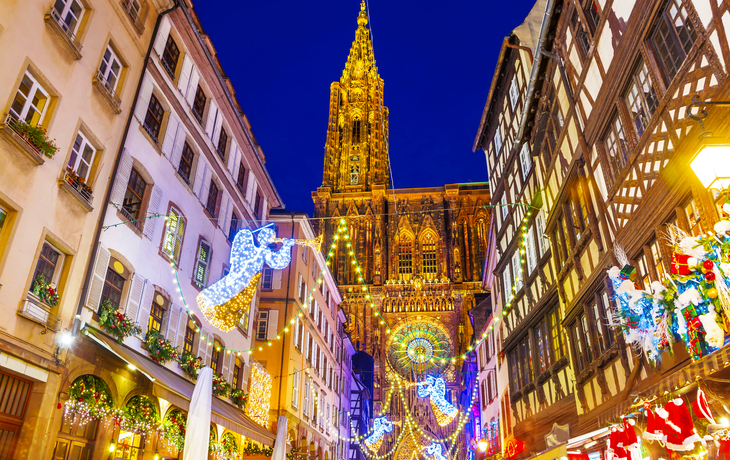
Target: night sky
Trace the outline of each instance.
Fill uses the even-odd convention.
[[[447,2],[431,0],[368,0],[375,59],[385,84],[385,104],[390,110],[390,154],[395,188],[438,186],[449,183],[487,181],[487,172],[483,153],[471,153],[472,146],[503,38],[523,21],[535,0],[480,0]],[[199,0],[194,4],[206,33],[210,35],[224,69],[237,91],[237,97],[266,156],[268,170],[288,210],[313,212],[311,193],[321,184],[330,84],[340,79],[355,33],[360,0],[320,0],[310,3],[290,0]]]

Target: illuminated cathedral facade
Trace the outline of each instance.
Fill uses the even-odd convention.
[[[475,305],[475,299],[482,295],[482,273],[486,262],[490,196],[487,183],[450,184],[445,186],[402,189],[392,188],[388,153],[389,111],[384,104],[383,81],[376,66],[365,7],[362,3],[355,38],[340,80],[331,84],[331,90],[322,184],[313,195],[317,231],[324,236],[325,248],[331,247],[341,220],[345,219],[349,232],[349,246],[339,239],[330,266],[337,279],[343,298],[343,307],[347,315],[347,331],[359,350],[368,353],[374,359],[374,416],[385,414],[397,425],[380,448],[381,456],[391,449],[405,420],[407,407],[427,434],[439,436],[453,433],[456,421],[443,427],[438,423],[426,400],[417,397],[414,387],[399,390],[398,381],[406,386],[429,375],[442,376],[447,382],[446,398],[456,403],[464,384],[459,359],[452,363],[449,358],[466,353],[473,333],[467,312]],[[402,449],[421,440],[410,439],[400,443]],[[367,285],[372,298],[362,289],[361,276]],[[392,458],[400,458],[397,451]]]

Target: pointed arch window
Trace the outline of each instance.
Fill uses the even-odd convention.
[[[356,185],[359,183],[359,179],[360,167],[359,165],[351,165],[350,172],[350,184],[352,185]]]
[[[361,121],[360,119],[356,117],[353,121],[352,134],[352,142],[355,143],[360,143],[361,141]]]
[[[435,236],[432,232],[428,232],[424,237],[422,243],[422,254],[423,274],[426,279],[434,279],[437,275],[438,270],[437,249],[437,245]]]
[[[413,271],[412,260],[413,262],[413,239],[407,235],[403,235],[399,244],[398,259],[398,272],[401,279],[408,280],[411,278]]]

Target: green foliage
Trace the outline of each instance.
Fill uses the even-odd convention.
[[[47,135],[46,129],[41,126],[29,124],[23,120],[13,120],[11,124],[12,129],[27,141],[41,153],[50,159],[57,153],[59,149],[55,144],[55,139],[51,141]]]
[[[193,380],[196,380],[198,375],[198,371],[204,367],[203,361],[201,357],[196,357],[190,353],[183,353],[179,360],[180,366],[184,373]]]
[[[99,378],[93,375],[83,375],[75,380],[68,390],[69,398],[66,404],[66,413],[73,413],[92,418],[98,419],[113,415],[113,399],[106,383]]]
[[[165,419],[159,427],[160,435],[175,447],[179,451],[183,450],[185,441],[186,425],[186,417],[180,410],[172,410],[165,418]]]
[[[38,297],[43,302],[52,307],[56,307],[60,301],[57,289],[53,284],[46,282],[44,275],[40,274],[35,278],[32,289],[32,293]]]
[[[213,374],[212,384],[213,394],[217,396],[228,396],[230,392],[231,388],[230,384],[226,381],[224,377],[216,373]]]
[[[144,343],[152,360],[161,365],[173,360],[177,360],[179,355],[177,349],[156,330],[152,330],[147,333]]]
[[[123,431],[142,432],[147,432],[157,427],[158,423],[158,415],[154,404],[147,396],[133,396],[126,405],[120,412],[120,425]]]
[[[120,345],[124,338],[133,335],[141,333],[141,331],[134,322],[121,313],[109,300],[105,300],[100,307],[100,315],[99,324],[104,331],[115,337]]]
[[[244,410],[248,399],[248,394],[241,389],[232,389],[230,393],[230,398],[231,396],[232,401],[239,409]]]

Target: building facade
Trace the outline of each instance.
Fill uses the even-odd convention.
[[[65,344],[79,305],[85,272],[117,151],[119,150],[159,12],[171,7],[173,2],[152,0],[127,0],[120,2],[83,2],[77,0],[49,2],[4,2],[0,7],[0,82],[3,103],[0,139],[0,310],[3,320],[0,330],[0,373],[2,399],[17,402],[0,410],[0,451],[3,458],[51,458],[56,437],[47,433],[58,418],[55,407],[67,371],[63,365]]]
[[[435,436],[453,432],[453,426],[443,428],[437,424],[427,400],[416,397],[415,387],[397,393],[397,382],[421,380],[429,373],[446,376],[449,400],[458,405],[461,384],[460,363],[449,361],[452,357],[465,353],[473,338],[466,312],[475,305],[474,294],[482,291],[481,274],[485,262],[490,196],[486,183],[453,184],[440,187],[396,189],[391,184],[388,144],[388,108],[384,105],[383,82],[375,63],[364,2],[357,19],[358,28],[340,81],[332,83],[322,185],[313,195],[318,234],[324,235],[325,248],[332,247],[332,270],[342,294],[348,329],[357,350],[368,354],[373,358],[372,416],[387,414],[395,423],[404,423],[409,408],[428,433]],[[401,427],[396,424],[393,433],[386,437],[380,449],[381,455],[388,452],[396,458],[408,456],[420,439],[400,443],[399,452],[392,452]],[[412,360],[398,342],[413,339],[435,352],[420,363]],[[344,230],[352,244],[334,238]],[[449,362],[425,365],[432,357],[439,360],[448,358]]]
[[[625,337],[614,329],[615,295],[606,271],[623,259],[623,251],[637,271],[637,286],[647,290],[652,281],[662,281],[670,271],[672,249],[666,237],[671,225],[693,235],[710,230],[720,216],[712,195],[687,168],[697,149],[700,126],[686,115],[692,98],[719,100],[727,99],[728,44],[722,18],[729,15],[726,1],[617,1],[538,1],[526,21],[505,39],[474,146],[486,153],[493,203],[524,203],[524,211],[495,216],[498,254],[493,291],[501,292],[503,314],[501,349],[511,381],[502,410],[503,438],[510,433],[525,444],[525,456],[554,446],[560,441],[582,435],[589,437],[569,446],[593,455],[605,449],[605,437],[598,442],[588,435],[618,421],[628,411],[634,396],[648,399],[656,395],[683,395],[696,388],[695,379],[713,374],[726,350],[722,349],[693,364],[681,341],[674,344],[673,355],[662,353],[656,366],[626,343]],[[719,116],[704,126],[725,136]],[[652,449],[651,458],[663,455]]]
[[[286,326],[282,339],[268,349],[260,362],[273,375],[281,376],[271,392],[271,421],[277,420],[280,415],[286,415],[288,438],[302,459],[344,459],[339,446],[340,428],[340,415],[343,410],[344,381],[348,376],[341,374],[343,361],[347,362],[347,351],[341,334],[344,315],[339,308],[342,297],[319,249],[297,244],[293,250],[291,264],[284,270],[264,269],[262,280],[262,290],[253,338],[255,347],[265,346]],[[281,237],[309,240],[316,238],[307,214],[273,209],[270,218]]]

